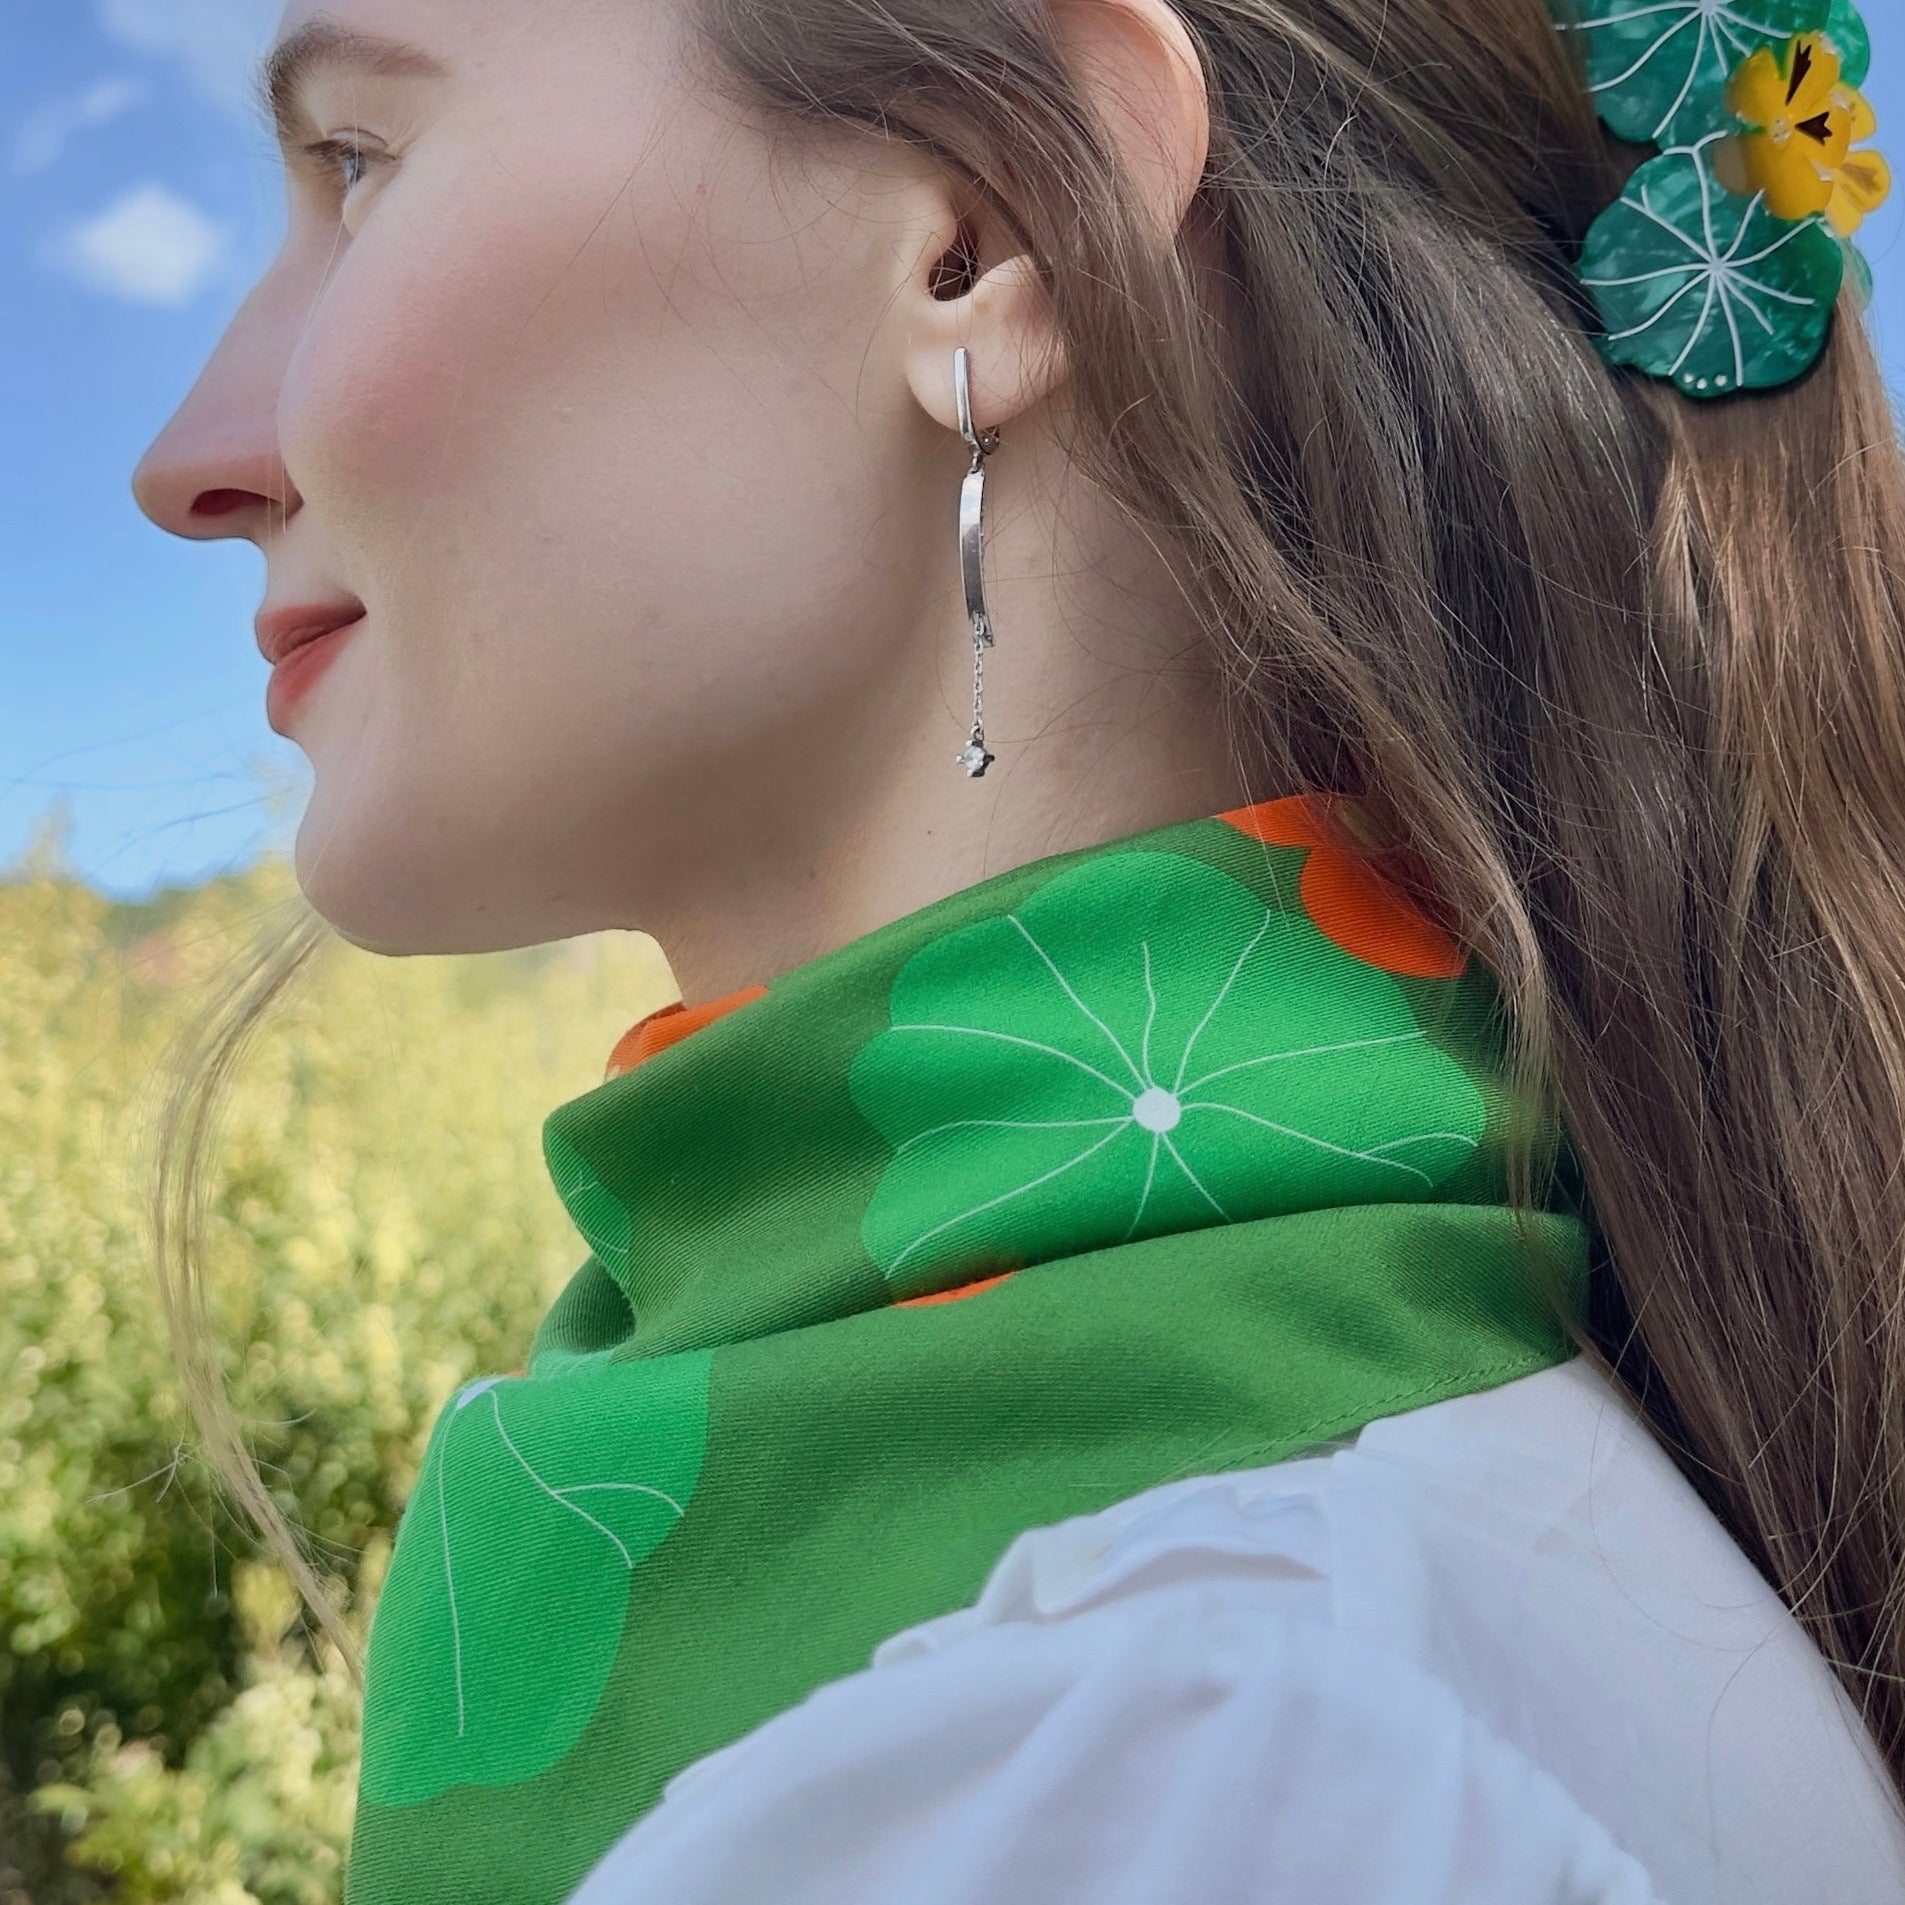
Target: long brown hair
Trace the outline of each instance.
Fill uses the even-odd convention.
[[[1903,1785],[1905,1780],[1905,644],[1905,469],[1869,338],[1848,296],[1821,364],[1786,390],[1703,404],[1600,362],[1573,258],[1636,158],[1601,131],[1570,47],[1541,0],[1174,0],[1201,53],[1212,107],[1212,148],[1191,219],[1212,271],[1157,243],[1052,35],[1048,0],[698,0],[706,79],[785,129],[910,141],[983,197],[1039,264],[1073,365],[1074,454],[1093,479],[1177,551],[1227,675],[1234,730],[1256,786],[1353,792],[1421,890],[1502,981],[1523,1085],[1561,1106],[1605,1246],[1585,1347],[1626,1385],[1684,1469],[1825,1650]]]
[[[1601,131],[1571,48],[1541,0],[1174,0],[1203,58],[1214,129],[1195,216],[1219,269],[1203,279],[1146,241],[1120,172],[1032,0],[704,0],[707,42],[748,98],[797,123],[852,124],[919,144],[991,198],[1041,264],[1074,369],[1080,459],[1111,496],[1182,549],[1262,784],[1352,791],[1505,986],[1526,1081],[1557,1093],[1612,1260],[1593,1334],[1702,1489],[1839,1667],[1897,1776],[1905,1770],[1905,1203],[1905,471],[1869,340],[1848,297],[1823,364],[1795,388],[1705,407],[1600,362],[1573,264],[1579,240],[1635,159]]]

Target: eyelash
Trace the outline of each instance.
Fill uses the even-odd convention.
[[[300,149],[324,174],[336,182],[346,194],[354,184],[361,183],[371,168],[383,155],[375,153],[349,140],[334,136],[304,146]],[[342,172],[342,164],[347,161],[358,162],[363,168],[355,179],[346,181]]]

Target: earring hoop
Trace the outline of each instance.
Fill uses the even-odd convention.
[[[971,451],[972,460],[961,485],[958,513],[958,536],[965,607],[972,628],[974,673],[971,729],[968,744],[955,758],[973,779],[982,776],[995,757],[985,749],[983,722],[983,650],[995,644],[984,592],[983,551],[984,459],[998,449],[1001,440],[997,428],[974,429],[971,407],[968,348],[959,345],[952,356],[958,430]]]

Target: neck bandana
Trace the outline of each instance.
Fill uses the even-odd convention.
[[[555,1905],[681,1769],[866,1663],[885,1636],[970,1602],[1013,1536],[1179,1478],[1271,1463],[1399,1412],[1503,1384],[1575,1353],[1562,1318],[1584,1302],[1590,1221],[1558,1123],[1508,1094],[1500,997],[1490,976],[1357,853],[1348,801],[1299,795],[1037,861],[954,894],[757,987],[644,1019],[617,1046],[606,1081],[547,1115],[543,1146],[554,1183],[592,1253],[541,1323],[524,1373],[464,1384],[436,1421],[372,1626],[351,1905]],[[1505,1198],[1503,1139],[1520,1124],[1558,1189],[1520,1232]]]

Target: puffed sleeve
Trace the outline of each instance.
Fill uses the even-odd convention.
[[[1556,1780],[1470,1714],[1453,1691],[1417,1665],[1313,1616],[1316,1583],[1207,1555],[1194,1567],[1182,1559],[1104,1599],[1041,1609],[1034,1595],[1018,1619],[955,1618],[928,1644],[883,1648],[871,1668],[837,1681],[676,1778],[661,1804],[613,1847],[575,1895],[571,1905],[1154,1905],[1653,1905],[1649,1877]]]

